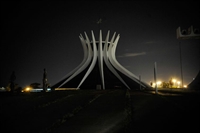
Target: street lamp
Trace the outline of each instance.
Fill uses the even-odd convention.
[[[188,39],[200,39],[200,36],[199,29],[194,29],[192,25],[189,29],[188,27],[188,30],[182,29],[182,31],[180,27],[178,27],[176,31],[177,39],[183,39],[181,40]],[[183,74],[182,70],[183,72],[182,67],[182,57],[181,48],[181,44],[179,41],[180,56],[180,63],[181,75],[182,83],[181,81],[182,85],[181,85],[183,88]]]
[[[182,85],[183,87],[183,75],[182,62],[182,53],[181,46],[181,42],[179,42],[179,46],[180,54],[180,63],[181,75]]]

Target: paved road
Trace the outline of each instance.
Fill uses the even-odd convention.
[[[0,98],[1,103],[0,104],[0,127],[1,125],[0,131],[15,132],[31,132],[33,133],[46,132],[56,127],[61,124],[67,119],[71,117],[77,113],[86,105],[100,93],[100,92],[90,90],[86,91],[59,91],[47,93],[24,93],[17,95],[13,95],[5,94],[1,93]]]
[[[15,132],[51,133],[55,132],[82,133],[114,133],[147,132],[185,132],[183,131],[192,132],[200,132],[200,106],[200,92],[180,91],[160,91],[156,96],[153,91],[143,92],[139,91],[113,90],[106,90],[102,91],[92,90],[85,90],[83,91],[59,91],[48,93],[35,93],[15,95],[7,95],[1,94],[0,97],[0,123],[0,132],[6,131]]]
[[[200,132],[200,103],[200,94],[199,92],[195,92],[175,91],[176,92],[168,91],[163,91],[159,92],[156,96],[153,91],[144,93],[145,92],[130,91],[131,102],[132,112],[132,121],[129,125],[127,132],[169,132]]]
[[[102,93],[87,106],[76,115],[70,119],[69,119],[59,127],[57,128],[53,131],[51,132],[58,132],[77,133],[109,133],[116,132],[121,128],[124,126],[127,117],[127,113],[125,109],[125,104],[126,100],[125,95],[126,90],[113,90],[113,91]]]
[[[1,103],[0,104],[1,109],[0,110],[0,132],[18,132],[41,133],[60,132],[91,133],[100,132],[104,133],[109,132],[109,133],[116,132],[126,124],[127,113],[126,110],[126,98],[125,96],[126,90],[106,90],[102,91],[92,90],[78,91],[59,91],[47,93],[27,93],[17,94],[11,95],[7,93],[0,93],[0,99]]]

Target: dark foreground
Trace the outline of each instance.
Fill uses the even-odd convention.
[[[113,133],[146,132],[200,132],[200,106],[200,95],[199,91],[159,91],[158,95],[152,91],[144,92],[138,91],[116,90],[80,90],[76,91],[70,90],[72,91],[59,91],[44,93],[22,93],[18,94],[0,93],[0,132],[29,132],[40,133],[47,132],[51,133],[55,132],[94,133]]]

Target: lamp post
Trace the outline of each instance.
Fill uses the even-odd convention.
[[[155,61],[154,66],[154,76],[155,88],[155,93],[157,94],[158,93],[157,86],[157,65]]]
[[[180,66],[181,74],[181,78],[182,82],[181,83],[181,87],[183,87],[183,75],[182,62],[182,53],[181,46],[181,42],[179,42],[179,46],[180,54]]]
[[[199,29],[198,31],[198,29],[194,29],[192,25],[191,27],[188,28],[188,30],[183,29],[182,31],[180,27],[178,27],[176,31],[177,39],[183,39],[181,40],[188,39],[200,39]],[[182,55],[181,44],[179,41],[180,56],[180,65],[181,73],[181,77],[182,83],[181,81],[181,86],[183,89],[183,76],[182,61]]]

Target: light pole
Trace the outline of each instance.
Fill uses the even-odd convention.
[[[176,31],[177,39],[183,39],[181,40],[188,39],[200,39],[199,29],[198,31],[198,29],[194,29],[192,25],[189,29],[188,27],[188,30],[183,29],[182,31],[180,27],[178,27]],[[180,56],[180,62],[181,76],[182,81],[181,83],[182,85],[181,85],[183,89],[183,75],[182,62],[182,55],[181,44],[179,41]]]
[[[155,61],[154,66],[154,76],[155,88],[155,93],[157,94],[158,93],[157,86],[157,65]]]
[[[179,46],[180,54],[180,66],[181,74],[181,78],[182,82],[181,83],[181,87],[183,87],[183,76],[182,63],[182,53],[181,46],[181,42],[179,42]]]

